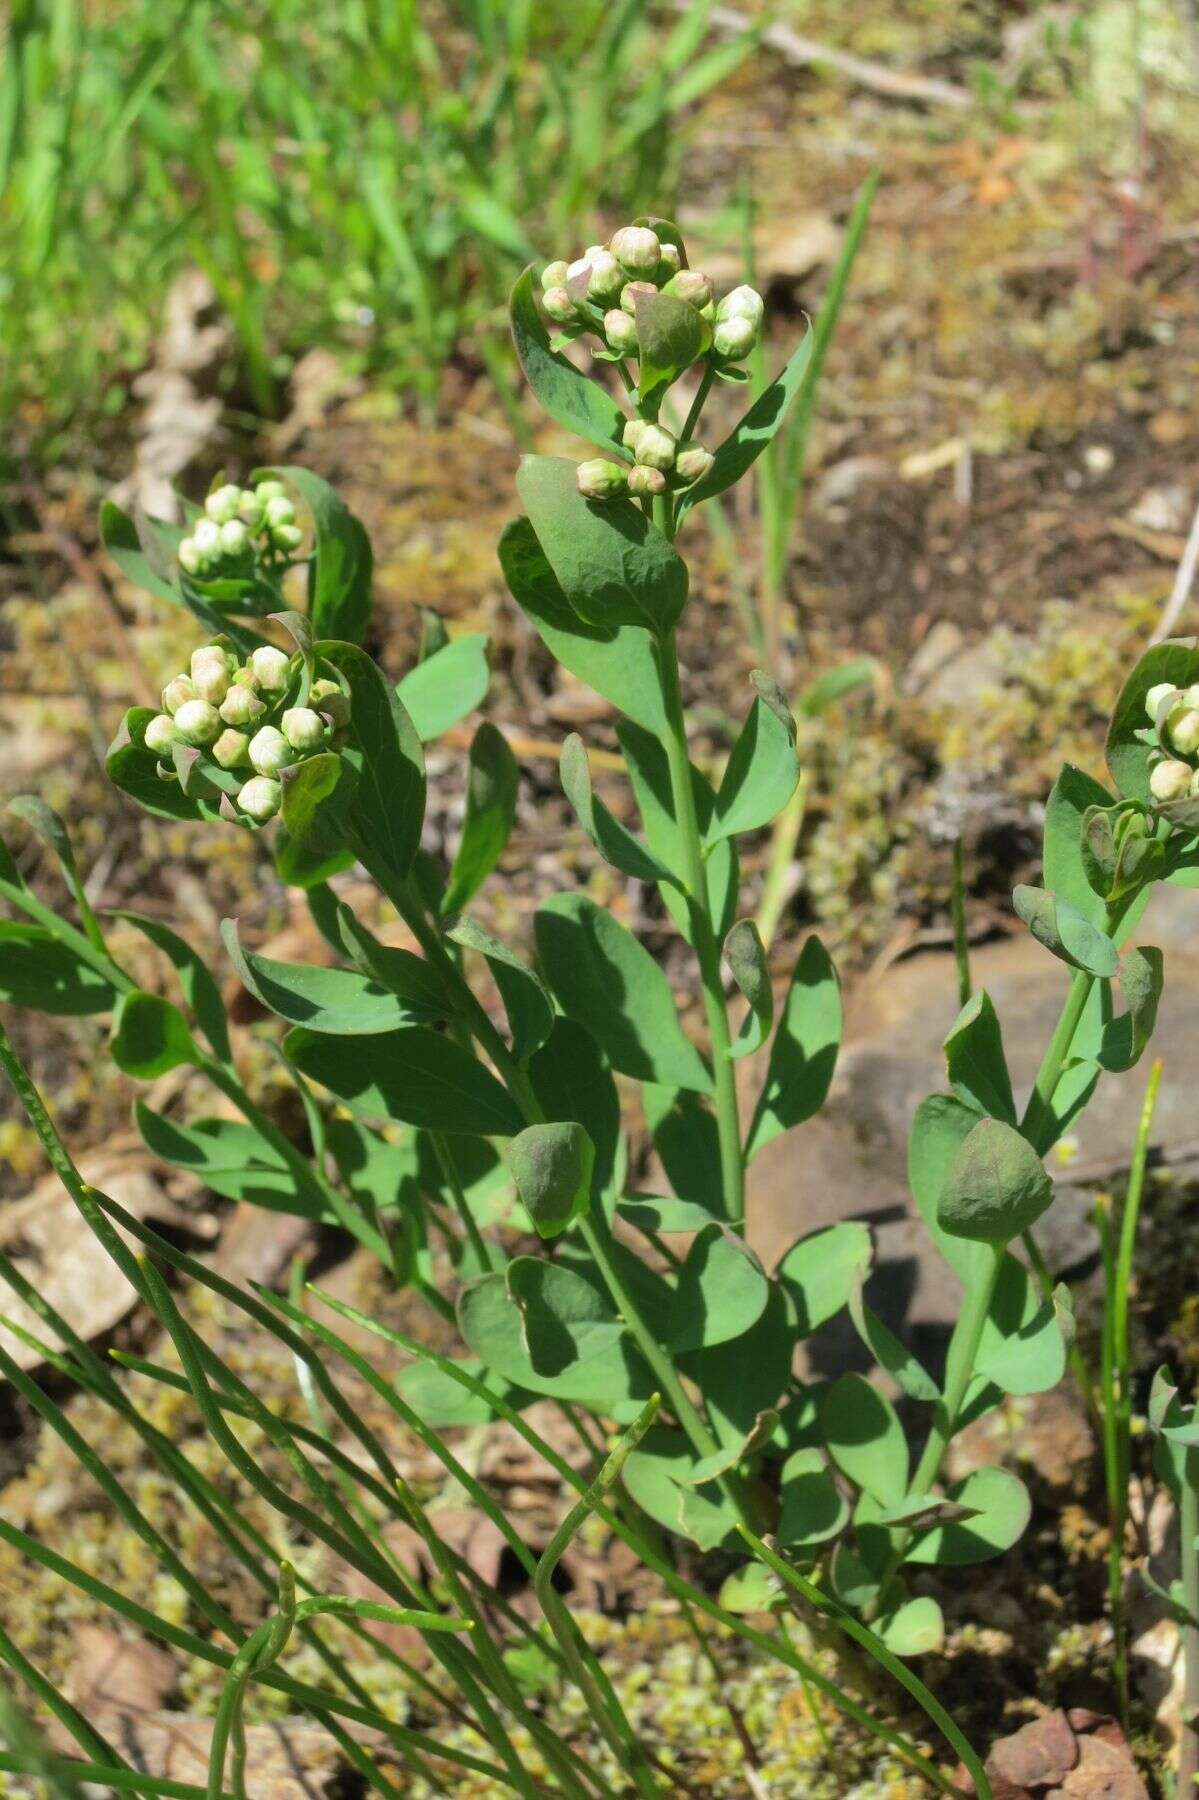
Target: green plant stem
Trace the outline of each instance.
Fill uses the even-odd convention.
[[[1052,1102],[1096,978],[1086,970],[1079,969],[1074,972],[1063,1008],[1039,1069],[1020,1127],[1021,1132],[1039,1153],[1044,1153],[1052,1141],[1056,1124]]]
[[[1176,1793],[1179,1800],[1194,1794],[1199,1776],[1199,1622],[1199,1503],[1199,1450],[1187,1449],[1183,1468],[1180,1507],[1180,1541],[1181,1575],[1188,1621],[1182,1627],[1184,1683]]]
[[[704,370],[694,399],[683,426],[679,439],[680,444],[685,444],[692,439],[713,384],[715,376],[715,366],[710,361],[705,363]]]
[[[966,913],[963,839],[959,833],[954,843],[951,906],[954,948],[959,988],[959,1005],[964,1007],[972,996],[972,983]]]
[[[694,948],[699,966],[713,1062],[714,1104],[720,1150],[722,1190],[726,1215],[736,1230],[744,1227],[744,1173],[735,1067],[731,1055],[731,1037],[720,965],[720,951],[713,926],[706,869],[696,811],[682,701],[676,640],[673,631],[660,643],[659,664],[667,728],[666,743],[674,810],[682,841]]]
[[[474,1218],[457,1173],[450,1148],[443,1133],[430,1132],[429,1135],[436,1158],[471,1246],[482,1271],[493,1272],[495,1265],[491,1250],[484,1239]]]

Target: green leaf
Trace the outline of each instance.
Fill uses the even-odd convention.
[[[109,1049],[113,1059],[124,1072],[140,1080],[152,1080],[180,1066],[201,1064],[202,1056],[180,1011],[164,998],[139,990],[120,995],[114,1010]]]
[[[462,1386],[433,1362],[413,1362],[401,1371],[395,1383],[397,1393],[432,1429],[441,1430],[490,1424],[497,1416],[494,1408],[486,1398]],[[511,1407],[519,1409],[532,1397],[493,1374],[488,1383],[490,1390]],[[479,1378],[485,1367],[477,1357],[459,1359],[458,1365],[464,1373]]]
[[[797,1334],[802,1337],[810,1334],[848,1303],[857,1271],[869,1263],[872,1251],[870,1233],[864,1225],[851,1219],[802,1237],[784,1254],[775,1273],[793,1299],[797,1313]]]
[[[1164,683],[1183,689],[1199,681],[1199,652],[1193,640],[1173,640],[1155,646],[1142,656],[1122,689],[1111,720],[1106,745],[1107,764],[1120,794],[1148,804],[1152,799],[1149,783],[1153,747],[1138,738],[1150,722],[1146,710],[1146,697],[1150,688]]]
[[[1016,1109],[1004,1050],[1000,1023],[993,1004],[985,990],[978,990],[965,1004],[944,1042],[947,1070],[951,1085],[962,1100],[988,1116],[1016,1125]]]
[[[574,1365],[601,1356],[615,1348],[625,1329],[604,1289],[597,1283],[560,1264],[534,1257],[518,1257],[509,1264],[507,1272],[508,1291],[522,1312],[525,1344],[533,1368],[543,1376],[557,1376]]]
[[[710,473],[680,495],[678,510],[679,523],[693,507],[725,491],[739,481],[775,437],[803,383],[811,360],[814,342],[813,333],[809,330],[780,374],[749,407],[727,439],[718,447]]]
[[[553,351],[534,299],[534,273],[531,267],[520,276],[513,289],[509,308],[512,333],[521,368],[538,402],[557,423],[596,444],[615,457],[632,460],[621,441],[626,416],[600,385],[584,377],[568,360]]]
[[[675,1355],[709,1347],[742,1337],[764,1313],[770,1289],[760,1264],[745,1243],[719,1222],[706,1225],[696,1237],[679,1273],[670,1312],[664,1326],[665,1341]]]
[[[0,1001],[57,1015],[81,1016],[110,1011],[116,1004],[117,990],[113,983],[44,926],[0,920]]]
[[[735,1353],[723,1342],[679,1357],[681,1370],[699,1389],[711,1427],[723,1445],[740,1443],[763,1412],[778,1405],[790,1386],[796,1336],[793,1309],[788,1294],[776,1283],[768,1283],[767,1305],[753,1326],[737,1340]]]
[[[712,335],[710,326],[694,306],[671,295],[659,292],[636,293],[634,316],[638,341],[638,391],[642,404],[668,385],[710,348]]]
[[[661,735],[624,721],[616,729],[640,811],[646,839],[653,854],[680,879],[685,876],[686,858],[682,836],[676,821],[669,765]],[[718,841],[705,858],[709,907],[714,929],[719,937],[730,928],[739,895],[739,872],[735,846],[730,838]],[[689,763],[695,812],[701,835],[709,831],[716,794],[702,773]],[[678,930],[690,940],[694,929],[689,903],[679,887],[662,886],[661,896]]]
[[[807,939],[796,965],[771,1050],[765,1084],[748,1134],[746,1156],[750,1158],[776,1137],[815,1115],[823,1105],[831,1085],[841,1034],[843,1017],[837,973],[820,940],[814,934]]]
[[[348,746],[344,753],[355,769],[357,781],[348,817],[360,856],[371,866],[380,863],[393,875],[403,880],[410,871],[419,845],[425,806],[426,782],[421,744],[407,712],[371,658],[353,644],[321,643],[319,653],[343,675],[351,692],[353,752]]]
[[[1101,979],[1108,979],[1116,974],[1119,963],[1118,953],[1111,939],[1068,902],[1043,889],[1020,885],[1013,892],[1014,909],[1036,939],[1061,960],[1074,967],[1083,969]]]
[[[567,1365],[559,1375],[542,1374],[533,1366],[524,1339],[524,1321],[520,1307],[509,1293],[505,1274],[496,1273],[471,1280],[464,1286],[457,1303],[458,1322],[465,1343],[488,1369],[530,1392],[575,1401],[619,1423],[630,1421],[655,1388],[649,1371],[625,1332],[617,1334],[601,1354]]]
[[[484,720],[476,730],[470,747],[466,804],[461,837],[441,906],[442,916],[451,916],[469,903],[495,867],[507,843],[515,819],[519,782],[519,769],[506,739],[494,724]]]
[[[131,910],[118,910],[111,915],[134,926],[168,958],[178,975],[183,994],[211,1048],[222,1061],[232,1062],[225,1009],[219,988],[203,958],[179,936],[159,921]]]
[[[940,1397],[940,1390],[919,1361],[877,1315],[864,1299],[863,1288],[865,1265],[860,1263],[854,1273],[848,1298],[848,1310],[859,1336],[878,1364],[908,1397],[923,1403],[935,1403]]]
[[[225,1198],[320,1221],[334,1222],[333,1216],[297,1185],[294,1173],[266,1141],[247,1124],[224,1119],[200,1119],[187,1126],[163,1116],[138,1101],[134,1110],[135,1123],[144,1143],[153,1155],[194,1175],[215,1193]]]
[[[699,1232],[715,1221],[711,1208],[701,1203],[672,1196],[633,1194],[618,1200],[617,1215],[640,1230],[656,1234],[688,1234]]]
[[[1084,822],[1091,808],[1111,808],[1112,797],[1102,785],[1071,764],[1062,767],[1047,802],[1043,834],[1043,878],[1045,887],[1078,910],[1097,928],[1102,929],[1105,910],[1104,900],[1096,890],[1087,872]]]
[[[155,816],[179,820],[197,820],[214,814],[185,792],[174,775],[166,778],[159,774],[159,758],[144,746],[144,731],[156,713],[152,708],[140,707],[128,710],[106,755],[106,770],[114,785]]]
[[[443,1009],[410,1005],[390,990],[362,974],[344,969],[282,962],[250,952],[240,944],[236,920],[224,920],[221,927],[222,941],[244,987],[268,1010],[288,1022],[334,1036],[372,1035],[392,1031],[401,1026],[425,1023],[441,1017]]]
[[[1163,952],[1153,947],[1145,946],[1127,952],[1120,966],[1119,980],[1127,1011],[1105,1024],[1098,1059],[1104,1069],[1119,1072],[1132,1068],[1139,1060],[1154,1031],[1164,979]]]
[[[422,743],[427,743],[443,734],[481,704],[487,692],[490,676],[486,655],[487,633],[467,633],[446,643],[412,668],[398,683],[396,691]]]
[[[944,1641],[944,1619],[938,1602],[930,1596],[921,1596],[908,1601],[875,1622],[873,1628],[884,1644],[894,1655],[905,1658],[931,1653],[940,1649]]]
[[[152,565],[142,546],[134,520],[110,499],[101,504],[99,512],[99,529],[103,546],[125,576],[136,586],[160,599],[177,606],[184,605],[183,596],[176,582],[168,579],[165,570],[160,571]]]
[[[284,829],[278,830],[275,841],[275,867],[278,878],[284,885],[305,890],[324,884],[353,866],[356,859],[354,850],[346,843],[342,826],[332,817],[326,821],[321,809],[301,844],[291,840]],[[343,784],[346,772],[343,758]]]
[[[537,538],[571,609],[579,619],[608,629],[613,625],[644,627],[661,636],[673,629],[687,598],[688,569],[671,544],[630,498],[593,503],[578,492],[575,463],[559,457],[525,456],[518,471],[517,486]]]
[[[675,1193],[705,1205],[712,1216],[723,1216],[724,1199],[720,1167],[719,1137],[715,1116],[709,1104],[694,1092],[644,1084],[642,1091],[642,1102],[656,1151]]]
[[[560,759],[560,776],[564,792],[583,829],[603,859],[621,872],[641,881],[678,884],[676,876],[644,847],[593,793],[586,751],[581,736],[571,732],[563,743]]]
[[[979,1344],[975,1371],[1010,1395],[1027,1395],[1047,1391],[1057,1385],[1065,1372],[1066,1348],[1053,1300],[1043,1301],[1027,1270],[1013,1256],[1005,1254]]]
[[[970,1508],[975,1515],[963,1522],[939,1525],[917,1536],[905,1555],[909,1563],[960,1566],[984,1561],[1006,1552],[1024,1533],[1030,1518],[1031,1508],[1027,1490],[1016,1476],[999,1467],[983,1467],[947,1489],[946,1499],[953,1504]]]
[[[611,1202],[624,1185],[626,1155],[621,1129],[621,1109],[615,1081],[597,1042],[581,1024],[560,1016],[554,1019],[551,1035],[529,1060],[528,1072],[539,1104],[548,1121],[581,1123],[596,1149],[592,1182],[592,1199],[597,1203]]]
[[[802,1448],[792,1453],[783,1464],[780,1476],[780,1515],[775,1535],[784,1550],[798,1550],[825,1542],[843,1530],[848,1522],[849,1510],[820,1451],[814,1448]]]
[[[1038,1154],[1018,1131],[999,1120],[984,1118],[975,1125],[957,1150],[937,1202],[938,1224],[948,1234],[995,1244],[1005,1244],[1035,1223],[1053,1200],[1053,1185]]]
[[[764,1563],[753,1561],[726,1577],[718,1593],[718,1603],[725,1611],[740,1615],[769,1612],[784,1601],[780,1581]]]
[[[958,1098],[934,1094],[921,1103],[914,1117],[909,1140],[908,1173],[910,1189],[924,1223],[938,1249],[963,1282],[968,1284],[982,1267],[986,1252],[977,1246],[942,1230],[938,1216],[939,1202],[958,1151],[979,1120],[979,1113]]]
[[[523,1118],[503,1087],[475,1056],[451,1039],[424,1026],[411,1026],[362,1039],[323,1035],[298,1026],[284,1040],[284,1053],[300,1072],[329,1089],[355,1113],[370,1118],[406,1122],[429,1130],[463,1134],[514,1136],[523,1126]]]
[[[547,1041],[554,1024],[553,1004],[548,990],[538,974],[521,958],[502,944],[471,919],[461,918],[446,934],[450,940],[485,957],[506,1011],[514,1056],[523,1064]]]
[[[26,824],[59,861],[72,887],[78,884],[78,871],[73,850],[65,823],[57,812],[36,795],[18,794],[8,801],[6,810]]]
[[[513,1139],[508,1148],[508,1159],[517,1190],[539,1236],[547,1240],[563,1233],[589,1210],[596,1149],[583,1127],[575,1122],[533,1124]]]
[[[864,656],[846,661],[827,670],[813,681],[801,693],[796,704],[796,712],[808,718],[818,717],[831,705],[855,690],[872,688],[878,674],[878,666],[872,657]]]
[[[799,779],[799,764],[795,749],[795,723],[776,684],[756,670],[752,678],[759,691],[729,758],[705,836],[708,846],[720,839],[756,830],[771,822],[791,798]]]
[[[896,1505],[907,1491],[909,1463],[907,1447],[900,1421],[891,1403],[859,1374],[846,1374],[823,1394],[819,1411],[821,1429],[830,1455],[844,1474],[882,1507]]]
[[[256,471],[255,480],[267,476],[288,482],[299,492],[312,517],[314,529],[314,554],[308,570],[308,609],[315,637],[334,638],[360,644],[370,618],[373,555],[368,535],[360,521],[326,482],[305,467],[286,466]]]
[[[446,1021],[454,1017],[454,1010],[440,975],[421,957],[403,948],[384,944],[368,930],[346,904],[338,904],[336,916],[343,947],[356,968],[371,982],[391,992],[412,1017],[422,1016],[424,1022]]]
[[[741,920],[734,925],[725,939],[724,955],[738,988],[748,1003],[750,1009],[731,1048],[731,1056],[738,1057],[755,1053],[769,1034],[773,1023],[774,1001],[767,957],[756,923],[751,920]]]
[[[515,600],[528,616],[557,663],[651,733],[663,734],[666,730],[654,634],[644,625],[620,625],[610,620],[588,625],[571,607],[528,519],[511,521],[500,537],[499,558],[506,582]]]
[[[687,1485],[698,1461],[681,1432],[653,1426],[626,1460],[622,1473],[624,1484],[635,1504],[668,1530],[692,1537],[702,1550],[710,1550],[740,1542],[736,1534],[737,1512],[713,1482],[697,1488]]]
[[[712,1079],[698,1052],[683,1032],[667,980],[653,958],[609,912],[580,894],[553,895],[536,914],[535,933],[539,957],[551,989],[566,1014],[585,1024],[616,1069],[640,1080],[710,1092]]]
[[[322,752],[281,770],[280,778],[282,793],[280,816],[290,839],[300,845],[304,845],[317,824],[322,802],[328,801],[338,787],[342,771],[342,759],[334,752]]]

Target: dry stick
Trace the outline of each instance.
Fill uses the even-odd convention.
[[[788,24],[776,23],[767,26],[759,40],[794,67],[814,66],[831,69],[856,84],[888,98],[917,101],[961,109],[972,105],[971,96],[964,89],[934,78],[896,72],[855,55],[824,45],[793,30]],[[708,24],[725,35],[735,35],[753,29],[752,19],[730,7],[714,6],[708,11]],[[675,11],[687,11],[691,0],[673,0]]]
[[[1158,644],[1172,635],[1189,597],[1199,562],[1199,503],[1197,503],[1186,543],[1176,574],[1172,592],[1156,631],[1150,640],[1151,644]]]

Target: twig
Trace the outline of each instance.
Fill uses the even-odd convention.
[[[1199,560],[1199,503],[1197,503],[1188,537],[1178,567],[1171,595],[1151,642],[1157,644],[1172,635],[1190,594]]]
[[[767,26],[759,40],[794,67],[817,65],[834,70],[856,84],[889,98],[915,101],[961,109],[971,105],[971,96],[963,89],[935,78],[899,73],[847,52],[827,46],[796,32],[788,25],[777,22]],[[753,29],[752,19],[730,7],[714,6],[708,14],[709,25],[731,36]],[[690,0],[674,0],[675,11],[686,11]]]

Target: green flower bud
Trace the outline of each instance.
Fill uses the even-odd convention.
[[[256,692],[259,686],[259,680],[252,666],[248,663],[241,667],[232,675],[232,685],[246,687],[252,692]]]
[[[293,524],[295,520],[295,507],[286,494],[270,498],[265,509],[265,519],[268,528]]]
[[[197,697],[217,707],[222,703],[229,690],[231,679],[231,659],[218,647],[210,646],[194,652],[191,661],[191,674]]]
[[[1189,790],[1189,796],[1194,797],[1199,796],[1199,770],[1193,774]]]
[[[635,453],[638,444],[647,427],[647,422],[639,418],[627,420],[622,431],[622,444]]]
[[[286,490],[282,482],[272,477],[257,484],[255,495],[260,506],[264,510],[272,500],[286,497]]]
[[[179,707],[186,702],[197,698],[195,687],[189,675],[181,674],[173,678],[162,690],[162,704],[164,712],[173,716]]]
[[[604,334],[608,347],[615,353],[622,356],[636,355],[639,349],[637,330],[634,320],[622,310],[612,309],[605,313],[603,323]]]
[[[290,670],[290,658],[275,646],[261,646],[251,653],[249,665],[261,688],[267,692],[280,691],[287,686]]]
[[[1165,699],[1175,691],[1173,684],[1164,682],[1155,685],[1148,690],[1145,701],[1147,715],[1155,723],[1158,709]]]
[[[263,503],[256,492],[252,490],[241,490],[239,497],[238,516],[251,532],[259,531],[262,525]]]
[[[283,735],[292,749],[298,752],[306,752],[318,749],[325,739],[326,728],[319,714],[309,706],[288,709],[282,714],[281,724]]]
[[[313,683],[310,693],[310,703],[337,729],[348,726],[351,716],[351,703],[348,695],[333,680],[323,679]]]
[[[661,260],[661,245],[656,233],[648,227],[626,226],[615,233],[610,242],[609,249],[615,258],[631,276],[649,276],[655,274]]]
[[[1154,799],[1160,802],[1166,802],[1184,798],[1189,792],[1194,772],[1188,763],[1170,760],[1158,763],[1151,771],[1149,782],[1151,793]]]
[[[1199,710],[1193,710],[1179,706],[1171,715],[1167,730],[1169,740],[1174,749],[1184,756],[1193,756],[1199,749]]]
[[[220,546],[222,553],[229,555],[241,555],[248,548],[250,541],[250,534],[244,522],[235,518],[223,524],[220,529]]]
[[[662,240],[660,244],[660,260],[655,279],[662,284],[668,283],[672,276],[678,273],[681,267],[681,253],[675,244]]]
[[[622,310],[631,317],[635,317],[636,300],[639,294],[649,294],[656,295],[658,291],[655,285],[651,282],[642,280],[628,282],[621,292],[620,303]]]
[[[723,321],[738,317],[749,319],[757,332],[761,328],[764,318],[764,303],[760,294],[751,286],[744,284],[733,290],[717,304],[717,319]]]
[[[191,541],[201,560],[202,566],[212,561],[220,552],[220,527],[212,520],[204,518],[197,522],[193,530]]]
[[[699,270],[687,269],[680,271],[668,280],[663,290],[666,294],[690,304],[698,310],[710,303],[714,297],[711,279]]]
[[[299,548],[303,540],[303,530],[297,525],[284,523],[270,527],[270,535],[273,542],[278,548],[288,551],[293,551]]]
[[[741,360],[752,350],[757,340],[757,330],[749,319],[742,316],[734,316],[726,319],[718,318],[714,329],[713,338],[714,347],[718,355],[729,360]]]
[[[221,525],[231,522],[236,518],[242,491],[234,484],[225,484],[210,493],[204,502],[204,510],[209,520]]]
[[[181,567],[188,573],[194,575],[199,574],[204,565],[205,560],[193,537],[185,537],[178,546],[177,557]]]
[[[247,763],[250,740],[246,733],[232,729],[225,729],[213,744],[211,754],[221,768],[228,770]]]
[[[258,774],[273,777],[295,760],[293,751],[280,730],[272,726],[264,726],[255,733],[249,744],[249,759]]]
[[[628,473],[624,467],[601,458],[595,458],[581,463],[577,470],[577,485],[579,493],[588,499],[603,501],[626,494],[628,487]]]
[[[1181,692],[1181,704],[1192,710],[1199,710],[1199,684],[1193,684]]]
[[[208,667],[218,667],[231,678],[236,666],[236,660],[218,644],[209,643],[198,647],[191,653],[190,666],[193,681],[201,669]]]
[[[219,734],[221,727],[220,717],[215,706],[203,699],[185,701],[174,714],[174,724],[179,736],[191,745],[199,747],[211,743]]]
[[[646,465],[637,465],[628,474],[628,490],[631,495],[637,497],[658,495],[666,491],[666,477],[660,470]]]
[[[268,822],[279,811],[283,792],[278,781],[260,776],[251,779],[243,785],[237,796],[237,804],[248,816],[261,823]]]
[[[173,719],[166,714],[160,714],[151,719],[145,728],[144,739],[145,747],[160,756],[169,756],[173,745],[178,739],[178,733]]]
[[[565,324],[574,322],[578,316],[574,300],[565,286],[557,286],[543,292],[543,305],[548,316],[556,323]]]
[[[663,471],[669,470],[674,466],[677,447],[675,436],[662,426],[647,423],[643,432],[639,434],[634,450],[635,461],[640,465]]]
[[[560,259],[551,262],[544,267],[541,276],[541,285],[544,292],[553,288],[564,287],[568,276],[568,265],[565,260]]]
[[[689,443],[679,449],[675,462],[675,473],[681,480],[690,484],[703,479],[711,470],[715,459],[711,452],[698,443]]]
[[[619,295],[626,279],[623,269],[614,256],[608,250],[600,249],[590,260],[590,275],[587,296],[598,303],[603,304]]]
[[[239,727],[250,724],[266,711],[266,707],[250,687],[235,680],[219,705],[220,716],[226,724]]]

